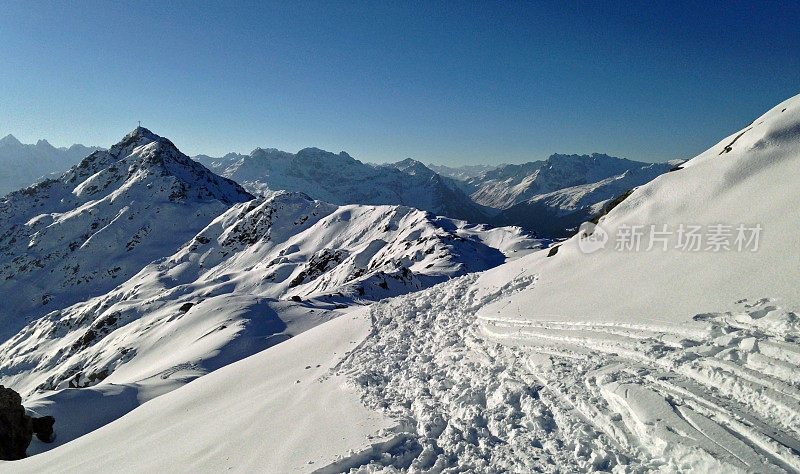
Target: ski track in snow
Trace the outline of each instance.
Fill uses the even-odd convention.
[[[361,390],[363,403],[399,420],[403,432],[395,440],[318,471],[372,472],[398,469],[419,472],[567,472],[605,470],[624,472],[800,472],[800,379],[795,368],[800,360],[800,327],[796,314],[785,312],[768,300],[741,302],[742,312],[696,315],[691,326],[661,326],[530,321],[500,317],[474,317],[480,307],[535,284],[536,276],[518,277],[488,296],[479,296],[474,275],[468,275],[420,292],[372,305],[373,332],[341,363],[336,372],[347,376]]]

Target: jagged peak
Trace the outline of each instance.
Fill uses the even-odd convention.
[[[422,162],[419,161],[409,157],[405,159],[396,163],[396,165],[402,165],[406,166],[415,165],[419,164],[425,166]]]
[[[12,134],[8,134],[0,140],[0,145],[21,145],[21,142],[15,137]]]
[[[347,161],[357,161],[351,156],[347,153],[343,151],[337,154],[332,152],[315,147],[309,147],[299,150],[295,156],[300,159],[309,158],[326,158],[328,159],[337,157],[343,159]]]
[[[410,174],[416,174],[420,173],[427,174],[437,174],[429,168],[423,163],[419,161],[412,158],[407,158],[403,160],[390,165],[400,170]]]
[[[288,157],[292,156],[291,153],[279,150],[275,148],[266,148],[256,147],[249,155],[251,158],[266,159],[278,157]]]
[[[315,147],[307,147],[298,151],[296,155],[334,155],[334,153]]]
[[[138,126],[126,135],[123,139],[123,141],[135,138],[147,138],[153,141],[163,138],[155,134],[148,129],[142,126]]]
[[[631,161],[626,159],[608,155],[604,153],[599,153],[595,152],[590,154],[568,154],[554,153],[548,157],[547,161],[551,162],[560,161],[588,161],[592,160],[595,161],[621,161],[619,160]]]

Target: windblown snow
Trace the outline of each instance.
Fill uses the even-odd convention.
[[[800,294],[795,283],[800,280],[798,188],[794,182],[800,159],[800,98],[789,99],[702,154],[601,207],[608,213],[573,237],[545,250],[519,229],[473,226],[402,206],[333,205],[295,193],[276,193],[229,207],[168,256],[150,264],[106,294],[62,308],[28,324],[2,346],[2,381],[27,393],[36,413],[44,414],[92,404],[105,408],[83,423],[84,436],[3,468],[13,472],[118,470],[146,472],[166,470],[272,472],[800,472]],[[707,240],[698,250],[688,249],[664,229],[730,227],[732,240],[739,225],[762,229],[756,248],[722,248]],[[576,206],[598,186],[626,187],[625,174],[646,173],[639,166],[584,184],[555,198],[560,206]],[[636,227],[645,233],[642,248],[614,244]],[[660,230],[658,245],[647,246],[647,236]]]

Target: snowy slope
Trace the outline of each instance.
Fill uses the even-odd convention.
[[[181,389],[152,400],[117,421],[66,445],[19,462],[0,462],[3,472],[219,472],[227,470],[238,472],[309,472],[335,462],[350,451],[371,453],[373,444],[383,449],[397,444],[393,421],[362,406],[356,394],[343,376],[330,376],[330,369],[370,332],[369,316],[362,313],[343,317],[309,331],[285,343],[197,380]]]
[[[488,294],[507,284],[510,273],[531,282],[512,296],[502,297],[477,311],[483,335],[529,351],[528,363],[541,382],[634,456],[685,469],[704,470],[800,471],[800,397],[798,368],[800,349],[800,290],[800,255],[797,251],[796,229],[800,224],[796,171],[800,162],[800,95],[786,101],[677,170],[640,187],[599,222],[610,238],[605,248],[586,255],[579,250],[580,235],[564,243],[552,257],[543,251],[484,274],[476,285]],[[675,247],[678,235],[648,251],[617,251],[614,244],[617,235],[641,224],[676,229],[682,224],[703,226],[732,225],[731,250],[708,249],[713,240],[704,240],[698,252]],[[737,224],[763,227],[757,249],[736,250]],[[728,467],[710,467],[715,460]]]
[[[400,205],[409,206],[454,218],[477,222],[486,222],[486,217],[480,206],[476,205],[447,178],[443,178],[415,160],[406,160],[392,165],[374,166],[362,163],[344,152],[336,154],[315,148],[305,148],[294,154],[274,149],[259,149],[234,161],[234,153],[216,161],[202,156],[202,160],[220,168],[227,165],[221,174],[240,183],[247,189],[255,194],[267,195],[272,192],[282,190],[304,193],[314,198],[337,204]]]
[[[2,340],[19,330],[25,323],[51,311],[108,291],[135,273],[152,260],[172,254],[176,249],[234,203],[248,200],[252,197],[232,181],[217,176],[179,152],[172,143],[139,127],[109,150],[94,152],[58,179],[45,181],[32,187],[8,194],[0,203],[0,287],[5,303],[0,310]]]
[[[29,186],[46,177],[56,177],[93,152],[99,150],[99,147],[88,147],[78,144],[73,145],[68,148],[62,147],[56,148],[45,140],[40,140],[35,144],[23,144],[12,135],[8,135],[0,140],[0,195]]]
[[[173,469],[202,470],[336,472],[358,467],[361,472],[412,471],[528,472],[537,471],[588,472],[800,472],[800,331],[796,227],[800,224],[795,170],[800,162],[800,95],[784,102],[751,124],[676,170],[638,188],[599,221],[610,237],[609,246],[591,253],[580,252],[581,234],[550,250],[532,253],[487,271],[454,278],[428,289],[372,304],[367,312],[341,317],[254,356],[228,366],[151,401],[85,437],[44,454],[2,466],[13,472],[63,466],[71,472],[102,468],[147,471]],[[760,224],[764,230],[756,252],[662,249],[617,252],[612,245],[617,231],[635,225],[721,224]],[[174,278],[180,282],[180,265],[196,265],[192,257],[173,268]],[[215,263],[219,253],[203,253],[201,246],[217,244],[198,242],[197,250]],[[219,423],[209,423],[209,414],[221,414]]]
[[[118,399],[128,411],[140,402],[290,338],[311,327],[340,315],[347,307],[415,291],[470,272],[481,271],[538,248],[539,243],[519,228],[491,228],[452,220],[403,206],[334,206],[297,193],[278,193],[232,207],[189,241],[173,256],[153,263],[109,293],[52,313],[33,322],[0,347],[0,384],[13,387],[26,396],[56,390],[45,398],[58,417],[64,409],[63,399],[71,399],[78,388],[93,387],[94,407],[110,405],[114,415],[119,416]],[[110,386],[125,387],[124,394],[117,393]],[[111,421],[104,415],[97,425]],[[70,403],[70,413],[81,410]]]
[[[422,291],[375,303],[369,309],[371,330],[361,326],[366,320],[339,318],[303,335],[338,340],[363,327],[344,359],[339,346],[322,362],[305,358],[310,348],[283,344],[211,374],[152,401],[82,439],[40,456],[7,465],[14,470],[31,470],[54,465],[87,472],[105,459],[106,467],[155,470],[185,465],[198,469],[260,470],[254,459],[271,469],[330,472],[358,466],[360,472],[461,470],[478,472],[587,471],[654,472],[800,472],[800,344],[798,274],[796,228],[800,225],[795,178],[800,156],[800,96],[790,99],[677,170],[638,188],[599,222],[612,235],[623,226],[653,223],[761,223],[764,232],[757,252],[616,251],[608,247],[587,255],[578,250],[578,236],[551,250],[533,253],[480,274],[466,275]],[[390,442],[365,449],[364,438],[376,435],[376,425],[356,426],[366,413],[351,407],[332,424],[328,415],[342,405],[320,407],[319,399],[353,402],[355,396],[395,428]],[[322,417],[318,424],[296,423],[256,402],[242,403],[240,394],[251,385],[258,394],[282,390],[302,405],[290,404],[288,412]],[[246,436],[255,424],[266,437],[290,440],[326,433],[306,444],[279,450]],[[313,370],[330,366],[308,400],[306,378],[297,375],[303,362]],[[318,452],[333,427],[347,433],[345,442]],[[293,368],[270,365],[270,356],[303,361]],[[208,414],[225,409],[222,431],[208,421]],[[312,460],[314,465],[278,464],[286,456]],[[266,386],[255,375],[274,367]],[[186,453],[215,453],[194,462]],[[321,467],[319,459],[344,458]],[[142,460],[141,452],[158,453]]]
[[[800,328],[796,229],[800,223],[795,169],[800,163],[800,97],[796,96],[678,169],[640,187],[599,222],[613,244],[590,254],[581,253],[576,236],[554,249],[538,252],[477,275],[466,276],[422,292],[371,306],[374,331],[338,368],[361,388],[363,403],[408,425],[403,453],[388,451],[362,463],[362,472],[378,472],[390,467],[411,471],[457,468],[477,471],[660,472],[800,472]],[[679,251],[675,248],[620,252],[612,248],[617,229],[651,223],[672,225],[729,223],[762,224],[764,231],[757,252]]]
[[[793,180],[800,152],[798,98],[793,98],[777,106],[743,130],[727,138],[697,157],[685,163],[680,170],[662,175],[636,190],[599,223],[610,239],[604,249],[587,255],[579,250],[576,237],[562,245],[554,257],[541,260],[537,267],[540,279],[536,287],[516,298],[513,306],[525,307],[521,314],[562,314],[572,319],[577,314],[591,314],[594,320],[636,317],[674,321],[679,314],[684,321],[701,312],[734,309],[736,301],[744,299],[778,298],[791,312],[800,309],[795,282],[800,269],[794,229],[800,220],[800,212],[794,204],[800,196]],[[721,224],[732,226],[730,240],[733,245],[739,223],[751,228],[759,224],[763,227],[757,251],[706,251],[709,242],[703,241],[701,251],[687,251],[676,247],[680,224],[702,226],[705,233],[710,225]],[[617,251],[614,244],[615,236],[634,225],[645,226],[641,252]],[[671,232],[668,251],[646,251],[651,224],[660,231],[665,224]],[[581,298],[567,297],[574,287],[581,287]],[[647,282],[642,288],[631,282]]]

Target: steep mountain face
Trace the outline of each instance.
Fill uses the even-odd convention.
[[[5,299],[0,315],[2,340],[16,332],[25,322],[89,297],[104,293],[134,274],[152,260],[169,255],[233,203],[250,200],[252,196],[234,182],[215,175],[183,154],[169,141],[138,127],[108,151],[96,151],[59,178],[48,180],[4,197],[0,205],[0,289]]]
[[[442,177],[415,160],[407,160],[391,165],[371,166],[353,158],[345,152],[336,154],[315,148],[306,148],[294,154],[272,149],[257,148],[248,156],[235,159],[236,155],[229,154],[219,160],[200,158],[218,169],[225,168],[221,174],[240,183],[252,193],[265,195],[278,190],[302,192],[314,198],[335,204],[404,205],[459,219],[475,222],[486,222],[486,216],[481,207],[473,203],[452,180]]]
[[[99,383],[132,384],[159,392],[264,349],[338,315],[352,304],[369,302],[425,288],[454,277],[490,268],[539,248],[539,242],[519,228],[490,228],[435,216],[426,212],[402,206],[333,205],[311,199],[299,193],[280,193],[233,206],[166,259],[153,262],[111,292],[52,313],[33,322],[0,347],[0,382],[31,396],[35,392],[93,386]]]
[[[490,207],[500,208],[502,199],[493,199],[493,196],[500,195],[504,196],[510,193],[509,189],[516,188],[524,190],[530,176],[542,167],[545,161],[535,161],[521,164],[512,164],[502,165],[479,175],[466,180],[464,185],[466,190],[476,202],[481,200],[487,203],[486,205]]]
[[[536,232],[540,235],[555,238],[567,237],[574,234],[578,225],[598,214],[609,201],[675,167],[680,161],[650,164],[612,157],[603,154],[581,155],[560,155],[556,154],[543,161],[530,162],[519,165],[504,165],[458,183],[459,187],[469,194],[475,203],[481,205],[490,216],[487,221],[495,225],[519,225]]]
[[[68,148],[56,148],[45,140],[40,140],[35,144],[23,144],[10,134],[0,140],[0,195],[29,186],[47,177],[56,177],[93,152],[102,149],[98,147],[88,147],[78,144],[73,145]]]

